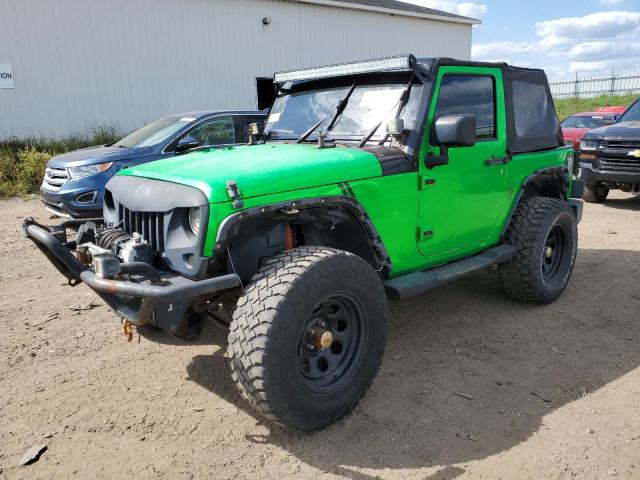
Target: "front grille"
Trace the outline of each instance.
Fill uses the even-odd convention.
[[[119,213],[118,218],[124,231],[128,233],[140,233],[146,241],[150,244],[155,251],[160,253],[164,252],[164,213],[150,212],[134,212],[119,204]]]
[[[43,186],[49,190],[56,191],[60,189],[69,179],[66,168],[47,167],[45,171],[45,175],[43,181]]]
[[[616,139],[618,140],[604,140],[598,141],[597,147],[602,149],[619,150],[631,150],[640,148],[640,140]]]
[[[626,158],[598,158],[598,163],[601,169],[611,171],[615,171],[636,173],[640,173],[640,159]]]

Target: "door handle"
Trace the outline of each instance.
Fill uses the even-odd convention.
[[[509,157],[493,158],[492,156],[492,158],[485,160],[484,163],[487,166],[501,165],[505,165],[509,162]]]

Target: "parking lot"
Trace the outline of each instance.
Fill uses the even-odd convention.
[[[239,397],[228,375],[225,356],[226,332],[214,325],[206,327],[200,339],[190,344],[156,331],[143,331],[128,344],[115,317],[84,284],[72,289],[18,229],[24,217],[35,216],[45,223],[49,221],[38,199],[0,201],[0,360],[0,478],[267,478],[450,479],[469,475],[475,478],[638,478],[640,474],[640,224],[640,198],[614,192],[604,205],[585,204],[576,268],[566,293],[556,303],[543,307],[519,304],[501,296],[494,272],[476,275],[408,301],[392,304],[387,348],[382,368],[372,387],[356,411],[337,424],[312,435],[293,434],[258,419]],[[39,442],[48,446],[36,464],[18,468],[23,453]]]

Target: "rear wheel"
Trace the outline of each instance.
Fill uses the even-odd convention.
[[[567,285],[574,267],[577,250],[577,226],[575,216],[571,208],[566,202],[556,198],[538,197],[524,199],[517,208],[506,234],[507,242],[517,247],[517,253],[510,262],[500,265],[498,270],[500,282],[504,293],[520,301],[545,304],[552,302],[562,294]]]
[[[607,197],[609,192],[609,189],[599,184],[593,185],[585,185],[584,193],[583,194],[583,198],[586,202],[593,203],[603,203]]]
[[[254,278],[239,301],[230,327],[228,352],[232,376],[242,395],[261,414],[273,421],[294,430],[311,431],[326,427],[351,411],[372,383],[381,362],[385,340],[385,317],[387,306],[383,285],[378,275],[366,261],[352,254],[329,248],[310,246],[287,251],[268,260]]]

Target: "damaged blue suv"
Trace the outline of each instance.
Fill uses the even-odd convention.
[[[208,111],[183,113],[162,118],[135,131],[114,144],[87,148],[55,156],[49,160],[40,190],[42,200],[48,210],[59,216],[74,218],[102,218],[102,206],[105,183],[120,169],[178,155],[194,149],[247,143],[249,124],[264,122],[265,114],[259,111]]]

